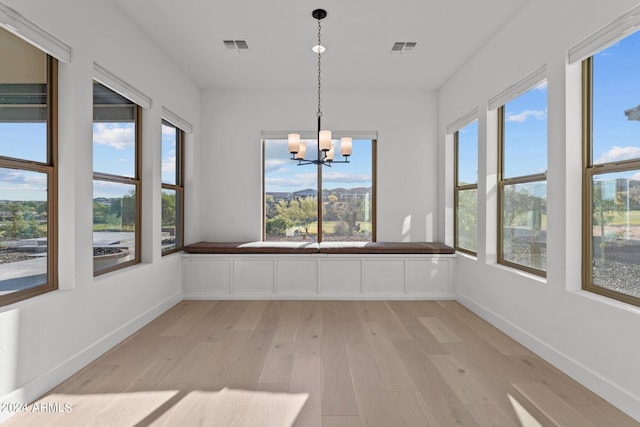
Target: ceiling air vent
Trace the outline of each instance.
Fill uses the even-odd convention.
[[[409,53],[416,47],[417,43],[418,42],[395,42],[392,47],[390,53],[395,54],[404,54]]]
[[[249,47],[246,41],[247,40],[223,40],[223,43],[227,49],[228,50],[234,50],[238,52],[239,53],[244,53],[249,51]]]

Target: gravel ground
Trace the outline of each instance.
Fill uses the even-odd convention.
[[[27,252],[21,252],[14,249],[2,249],[0,252],[0,264],[4,264],[22,261],[30,259],[33,259],[33,253]]]
[[[594,283],[598,286],[625,294],[640,298],[640,264],[631,264],[608,260],[603,264],[599,261],[594,262],[593,269]]]

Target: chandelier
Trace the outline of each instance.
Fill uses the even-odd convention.
[[[332,140],[332,134],[330,130],[321,130],[321,119],[322,115],[321,106],[321,55],[326,49],[321,43],[321,20],[327,16],[327,12],[322,9],[317,9],[312,12],[312,16],[318,21],[318,44],[311,49],[318,54],[318,71],[317,75],[318,85],[317,133],[318,148],[315,159],[306,159],[306,143],[300,141],[300,134],[293,133],[288,135],[288,149],[291,155],[291,160],[298,161],[297,166],[313,164],[329,166],[333,163],[349,163],[349,157],[352,153],[352,138],[348,137],[341,137],[340,150],[344,160],[338,161],[335,160],[335,150]]]

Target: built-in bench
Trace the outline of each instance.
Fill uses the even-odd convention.
[[[454,298],[453,279],[455,259],[454,249],[440,242],[324,242],[320,243],[296,242],[199,242],[185,247],[183,268],[185,299],[244,299],[248,298],[297,299],[431,299]]]
[[[453,254],[455,249],[440,242],[324,242],[320,243],[298,242],[260,242],[200,242],[186,246],[183,252],[195,254],[295,254],[312,253],[343,254]]]

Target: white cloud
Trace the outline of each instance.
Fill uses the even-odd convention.
[[[507,114],[505,120],[508,122],[515,122],[520,123],[526,121],[530,116],[537,120],[544,120],[547,115],[546,109],[544,110],[525,110],[520,113],[515,114],[511,113]]]
[[[638,173],[637,173],[631,176],[630,179],[636,181],[640,181],[640,172]]]
[[[47,196],[47,178],[45,174],[41,173],[32,172],[0,168],[0,200],[45,200]]]
[[[330,182],[358,183],[367,183],[371,181],[371,175],[363,174],[352,174],[340,172],[325,172],[323,175],[323,181]]]
[[[548,84],[547,80],[543,80],[543,81],[533,88],[533,90],[543,91],[547,89]]]
[[[176,156],[175,154],[167,157],[162,160],[162,173],[175,173],[176,167]]]
[[[121,197],[128,194],[131,190],[135,189],[133,185],[124,184],[107,181],[95,180],[93,182],[93,196],[94,198],[98,197],[113,198]]]
[[[264,171],[267,173],[273,173],[279,171],[282,167],[283,166],[287,164],[292,164],[294,163],[290,160],[278,159],[267,159],[264,163]]]
[[[605,152],[601,154],[599,158],[594,163],[605,163],[631,159],[640,158],[640,147],[628,146],[624,147],[614,146],[612,148]]]
[[[315,188],[317,184],[316,177],[316,173],[306,173],[302,174],[296,174],[291,177],[287,178],[275,178],[271,177],[265,179],[265,184],[269,187],[294,187],[297,189],[311,188]]]
[[[119,150],[123,150],[134,146],[135,136],[134,128],[133,124],[96,123],[95,122],[93,141],[98,144],[108,146]]]
[[[168,136],[175,137],[176,133],[176,129],[174,127],[168,126],[167,126],[163,124],[162,127],[162,135],[164,136]]]

